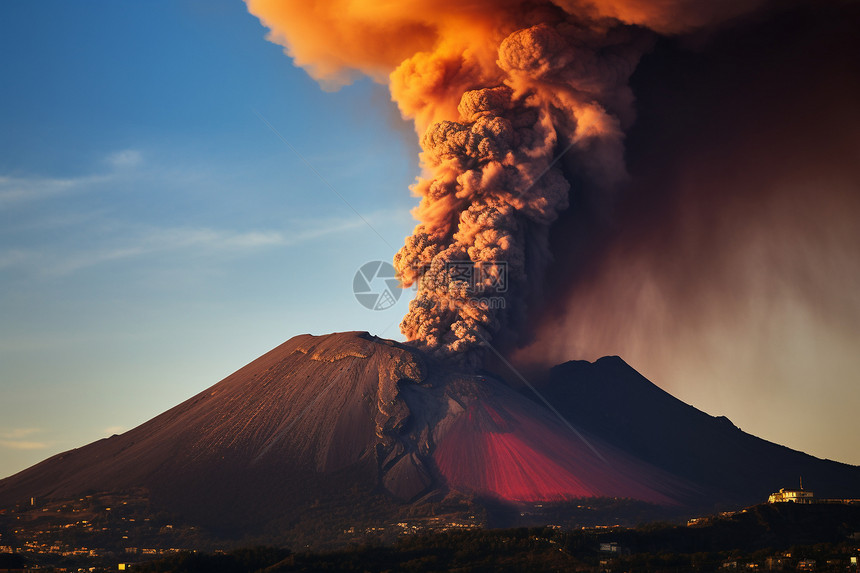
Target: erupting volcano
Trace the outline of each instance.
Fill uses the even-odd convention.
[[[537,0],[380,2],[331,0],[312,3],[247,0],[248,8],[270,31],[269,37],[326,87],[338,87],[363,74],[389,85],[394,102],[420,135],[422,173],[411,189],[421,199],[413,214],[419,223],[393,258],[400,282],[417,290],[402,324],[403,344],[361,332],[295,337],[196,396],[128,432],[58,455],[0,482],[0,508],[35,498],[67,498],[93,491],[145,491],[154,508],[175,511],[191,522],[228,535],[299,528],[311,516],[323,516],[340,532],[352,522],[343,513],[366,511],[391,522],[414,509],[462,506],[525,516],[524,507],[575,502],[584,498],[617,498],[681,512],[753,503],[801,476],[824,496],[856,496],[860,468],[820,459],[747,435],[725,418],[703,413],[660,390],[616,356],[549,367],[549,349],[569,360],[594,341],[613,343],[637,335],[637,342],[669,330],[677,316],[661,304],[675,293],[683,312],[700,317],[714,311],[678,285],[682,259],[712,270],[688,281],[697,285],[719,275],[731,289],[704,285],[700,298],[732,298],[736,281],[708,254],[729,252],[730,242],[690,232],[688,203],[650,189],[627,172],[629,155],[661,158],[662,151],[630,153],[624,142],[636,120],[632,81],[642,58],[659,37],[711,29],[770,5],[762,1]],[[743,209],[719,202],[733,192],[696,187],[694,207],[719,222]],[[510,384],[525,379],[511,365],[520,352],[535,384]],[[795,213],[772,209],[773,219],[794,233]],[[755,198],[780,194],[762,184]],[[821,211],[855,203],[839,198]]]
[[[818,459],[748,436],[723,419],[712,418],[666,395],[619,360],[595,363],[590,370],[575,362],[556,370],[543,388],[555,406],[577,425],[572,427],[527,392],[517,392],[489,373],[464,373],[413,347],[358,332],[319,336],[301,335],[270,351],[217,384],[131,431],[56,456],[0,482],[0,508],[38,499],[71,499],[93,492],[145,492],[154,511],[168,511],[191,523],[233,538],[253,532],[275,535],[321,519],[339,532],[371,513],[380,523],[396,521],[406,508],[466,506],[465,512],[602,497],[638,500],[681,513],[716,504],[755,502],[768,494],[775,483],[791,483],[799,472],[822,493],[845,494],[860,477],[860,469]],[[495,525],[517,523],[511,517],[496,518]]]
[[[490,343],[506,350],[519,343],[530,305],[541,296],[543,278],[549,259],[549,227],[569,204],[569,194],[582,195],[582,184],[572,190],[571,180],[583,177],[598,204],[608,205],[625,177],[623,133],[634,117],[628,79],[654,34],[645,27],[684,29],[737,14],[740,2],[701,15],[693,2],[677,1],[646,9],[634,2],[540,2],[402,3],[381,8],[372,2],[321,1],[313,11],[266,0],[248,0],[249,10],[271,29],[270,39],[286,46],[290,56],[324,84],[346,81],[353,70],[378,76],[387,69],[393,99],[421,136],[423,176],[411,189],[422,200],[413,213],[420,222],[393,260],[404,286],[417,285],[417,292],[400,327],[405,337],[420,348],[466,367],[479,366]],[[326,29],[325,40],[318,35],[328,27],[338,32],[333,39]]]

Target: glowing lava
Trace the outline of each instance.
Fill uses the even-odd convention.
[[[550,413],[495,382],[482,380],[493,389],[463,405],[461,397],[451,398],[448,417],[438,425],[435,435],[436,443],[433,459],[450,487],[498,497],[512,501],[560,501],[588,497],[623,497],[664,504],[675,503],[675,496],[688,488],[677,479],[621,452],[595,438],[577,434]]]

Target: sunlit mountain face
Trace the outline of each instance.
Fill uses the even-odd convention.
[[[282,344],[210,388],[132,430],[56,456],[0,482],[0,507],[26,506],[32,500],[79,500],[98,491],[154,513],[165,511],[188,524],[225,537],[301,532],[311,521],[326,529],[325,539],[336,544],[355,523],[396,523],[404,511],[413,516],[442,511],[498,525],[519,523],[520,508],[614,498],[638,504],[637,515],[680,515],[708,508],[759,502],[780,485],[793,484],[800,472],[821,494],[850,497],[860,475],[859,468],[817,459],[745,434],[724,418],[710,417],[660,390],[617,357],[588,362],[569,362],[546,373],[534,389],[514,387],[499,373],[465,372],[413,347],[360,332],[319,336],[301,335]]]

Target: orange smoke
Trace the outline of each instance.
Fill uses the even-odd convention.
[[[571,180],[586,182],[592,193],[591,203],[607,205],[627,178],[624,160],[624,132],[634,119],[629,78],[654,35],[651,31],[676,32],[722,21],[752,7],[756,2],[728,0],[706,4],[695,0],[568,0],[530,2],[509,0],[378,2],[347,0],[304,2],[247,0],[248,7],[271,31],[267,38],[286,47],[287,54],[325,87],[338,87],[362,73],[387,83],[404,117],[414,120],[423,150],[421,160],[425,173],[411,189],[422,200],[413,213],[420,222],[394,260],[404,285],[418,284],[418,291],[400,328],[407,337],[429,351],[478,365],[490,339],[504,348],[517,344],[529,301],[538,298],[549,258],[548,229],[574,196],[580,203],[584,188],[571,186]]]
[[[717,23],[752,10],[764,0],[726,0],[704,3],[697,0],[559,0],[553,2],[527,2],[523,0],[418,0],[381,2],[370,0],[317,0],[310,2],[274,0],[245,0],[248,8],[270,31],[267,39],[284,47],[288,56],[326,88],[336,88],[364,75],[390,84],[393,98],[401,107],[404,116],[415,119],[420,134],[434,121],[457,119],[456,106],[463,91],[492,83],[502,77],[496,64],[498,44],[511,32],[544,22],[555,23],[567,17],[601,28],[621,23],[643,26],[662,33],[675,33]]]

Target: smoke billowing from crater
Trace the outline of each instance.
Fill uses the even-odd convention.
[[[633,98],[628,82],[643,52],[651,45],[655,32],[675,33],[722,21],[754,7],[754,2],[701,3],[687,0],[654,3],[640,0],[528,2],[512,1],[379,3],[336,0],[307,4],[247,0],[250,11],[272,30],[268,38],[285,46],[289,55],[325,86],[335,87],[362,73],[387,82],[403,116],[412,119],[421,138],[423,175],[411,188],[422,199],[413,214],[420,222],[394,259],[405,287],[417,283],[417,294],[400,328],[407,338],[428,351],[472,366],[480,363],[484,346],[491,341],[506,350],[519,343],[529,302],[540,297],[544,273],[550,260],[548,236],[550,226],[569,205],[569,197],[590,190],[590,204],[607,205],[627,178],[624,160],[624,131],[633,122]]]
[[[727,413],[745,430],[827,457],[858,463],[857,448],[846,436],[860,433],[854,410],[860,398],[856,378],[860,363],[856,349],[860,341],[860,151],[860,38],[860,6],[855,2],[787,3],[761,17],[745,19],[710,33],[659,39],[630,77],[638,117],[625,136],[625,161],[631,178],[614,206],[612,225],[600,228],[573,208],[563,213],[551,230],[550,251],[556,256],[545,282],[548,303],[529,317],[537,333],[533,345],[511,358],[520,367],[535,366],[535,372],[562,360],[620,354],[671,392],[714,413]]]

